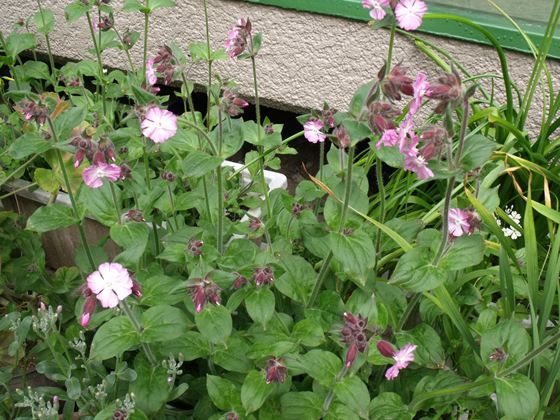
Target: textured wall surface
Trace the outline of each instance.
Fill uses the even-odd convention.
[[[326,16],[292,11],[246,3],[238,0],[209,0],[210,33],[214,47],[222,46],[229,28],[235,23],[237,18],[247,16],[251,18],[254,30],[263,33],[264,40],[258,63],[260,93],[265,104],[285,109],[300,111],[320,107],[324,99],[337,109],[345,109],[356,87],[375,76],[387,53],[388,30],[374,31],[364,23]],[[173,9],[160,9],[151,16],[149,52],[155,54],[158,46],[173,41],[186,48],[190,41],[204,41],[204,20],[202,0],[176,0],[177,7]],[[65,22],[63,9],[68,0],[42,0],[43,6],[54,9],[57,27],[51,39],[54,52],[59,58],[95,58],[86,51],[92,45],[85,19],[69,25]],[[450,52],[473,74],[488,73],[500,74],[498,57],[493,50],[483,46],[440,38],[425,36],[425,38]],[[397,36],[394,60],[401,60],[415,71],[423,71],[433,78],[439,71],[433,62],[425,58],[407,38]],[[2,0],[2,13],[0,17],[0,29],[7,32],[18,18],[26,18],[37,9],[34,0]],[[230,60],[217,66],[220,73],[239,82],[242,94],[252,96],[252,75],[249,61],[235,62]],[[526,82],[532,67],[531,56],[508,52],[508,57],[513,80],[522,88]],[[143,19],[139,14],[121,12],[122,0],[112,0],[116,13],[116,26],[119,31],[130,29],[142,31]],[[111,50],[103,54],[106,66],[125,68],[127,64],[124,54],[116,50]],[[205,68],[193,68],[191,77],[202,85],[205,81]],[[141,41],[132,49],[133,59],[141,64]],[[551,69],[557,83],[560,79],[560,62],[552,62]],[[497,79],[497,96],[501,96],[501,82]],[[533,120],[538,119],[538,111],[534,111]],[[42,39],[40,48],[45,49]]]

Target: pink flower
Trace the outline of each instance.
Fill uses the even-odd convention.
[[[172,112],[158,108],[157,106],[151,106],[147,111],[141,124],[142,131],[143,135],[147,137],[156,143],[162,143],[175,135],[177,130],[176,116]]]
[[[146,81],[149,86],[153,86],[157,81],[156,71],[154,67],[154,58],[149,58],[146,63]]]
[[[419,179],[423,180],[431,178],[435,175],[433,173],[427,165],[427,163],[423,156],[419,155],[417,149],[413,148],[405,156],[405,160],[404,169],[410,171],[415,172]]]
[[[99,162],[85,169],[82,174],[83,179],[86,185],[91,188],[100,188],[103,184],[103,178],[107,178],[110,182],[114,182],[119,179],[121,174],[121,170],[120,166],[113,164],[107,164],[103,162]]]
[[[417,29],[422,24],[422,19],[427,10],[426,4],[421,0],[400,0],[395,9],[395,15],[399,26],[403,29],[408,31]]]
[[[87,284],[90,290],[95,294],[100,302],[102,307],[107,308],[112,308],[117,306],[120,301],[124,299],[132,293],[133,286],[133,282],[127,270],[121,264],[115,263],[104,263],[99,266],[97,271],[94,272],[87,277]]]
[[[463,235],[468,233],[469,229],[468,214],[467,212],[461,209],[457,208],[451,208],[448,214],[449,234],[455,237],[459,237]]]
[[[408,343],[402,348],[394,353],[392,357],[395,361],[394,365],[386,371],[385,376],[389,381],[397,377],[400,371],[401,370],[407,368],[410,363],[414,360],[414,352],[418,346]]]
[[[449,235],[456,238],[465,235],[471,235],[480,224],[480,219],[477,213],[472,210],[465,210],[457,208],[451,208],[448,213]]]
[[[249,19],[239,19],[238,23],[228,33],[227,38],[225,42],[225,47],[226,51],[231,58],[235,58],[245,51],[248,43],[247,39],[251,32],[252,27]]]
[[[316,119],[311,119],[304,124],[304,135],[307,140],[312,143],[324,142],[326,138],[326,134],[321,131],[325,124],[321,121]]]
[[[386,131],[385,131],[376,145],[376,148],[379,149],[383,146],[390,147],[395,146],[399,141],[399,134],[396,129],[391,129]]]
[[[427,78],[425,74],[419,73],[416,79],[413,84],[413,88],[414,92],[413,99],[410,105],[409,110],[409,114],[415,115],[422,103],[423,98],[429,93],[430,87],[429,83],[427,82]]]
[[[377,20],[381,20],[385,17],[386,13],[383,7],[389,7],[389,0],[362,0],[362,6],[365,8],[371,9],[369,13],[372,19]]]

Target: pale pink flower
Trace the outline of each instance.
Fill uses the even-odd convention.
[[[433,177],[434,175],[430,168],[427,166],[427,162],[423,156],[419,155],[417,149],[413,148],[405,156],[405,160],[404,169],[410,171],[415,172],[419,179],[423,180],[428,179]]]
[[[399,134],[397,130],[395,129],[391,129],[385,131],[376,145],[377,149],[381,149],[381,146],[391,147],[396,145],[399,141]]]
[[[430,86],[428,82],[425,74],[419,73],[416,79],[413,84],[414,93],[413,98],[409,107],[409,114],[415,115],[421,105],[424,97],[427,96],[430,90]]]
[[[399,147],[399,151],[402,153],[406,153],[414,147],[415,147],[418,142],[414,132],[414,122],[410,113],[401,123],[398,130],[399,137],[398,141]],[[409,140],[413,140],[412,142]]]
[[[156,106],[151,106],[147,111],[141,124],[142,134],[156,143],[162,143],[175,135],[177,130],[176,116],[171,111],[163,110]]]
[[[385,376],[389,381],[396,378],[401,370],[407,368],[410,363],[414,360],[414,352],[418,346],[408,343],[399,350],[395,352],[392,357],[395,361],[394,365],[386,371]]]
[[[105,178],[111,182],[115,182],[119,179],[121,174],[121,170],[120,166],[113,164],[108,164],[103,162],[99,162],[85,169],[82,174],[83,179],[86,185],[91,188],[100,188],[103,184],[103,179]]]
[[[389,7],[389,0],[362,0],[362,6],[365,8],[370,9],[369,13],[372,19],[377,20],[381,20],[385,17],[386,13],[384,7]]]
[[[154,58],[149,58],[146,63],[146,81],[149,86],[153,86],[157,81],[156,70],[154,66]]]
[[[326,134],[320,130],[324,127],[324,123],[320,120],[315,119],[311,119],[304,124],[304,135],[307,140],[312,143],[324,142],[326,138]]]
[[[89,288],[97,297],[100,302],[102,307],[107,308],[112,308],[117,306],[120,301],[124,299],[132,293],[133,286],[133,282],[127,269],[120,264],[116,263],[104,263],[99,266],[97,271],[94,272],[87,277],[87,284]]]
[[[451,208],[448,214],[449,234],[455,237],[459,237],[465,234],[468,234],[470,230],[469,215],[467,211],[457,208]]]
[[[224,46],[226,51],[231,58],[235,58],[244,52],[248,45],[248,38],[251,34],[252,26],[249,19],[242,18],[238,20],[236,26],[232,28],[229,32]]]
[[[400,0],[395,9],[395,15],[399,26],[403,29],[408,31],[417,29],[422,24],[422,19],[427,10],[426,4],[421,0]]]

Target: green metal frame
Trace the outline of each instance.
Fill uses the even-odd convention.
[[[456,14],[469,19],[490,31],[504,48],[522,52],[531,53],[523,37],[508,20],[495,14],[463,9],[458,7],[429,4],[429,12],[434,13]],[[362,7],[361,0],[244,0],[253,3],[273,6],[301,11],[317,13],[364,21],[370,20],[368,11]],[[489,45],[488,41],[482,34],[470,27],[454,21],[439,19],[425,19],[418,31],[442,36]],[[523,28],[536,45],[540,45],[543,36],[544,28],[543,24],[520,20],[519,25]],[[560,59],[560,36],[552,43],[549,53],[550,58]]]

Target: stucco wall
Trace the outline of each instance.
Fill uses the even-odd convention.
[[[208,0],[212,42],[215,47],[222,46],[228,30],[239,17],[250,16],[255,31],[263,32],[264,42],[258,61],[260,92],[264,103],[281,108],[299,111],[320,107],[324,99],[339,110],[346,107],[356,87],[374,76],[386,57],[388,30],[371,30],[366,23],[251,4],[237,0]],[[158,46],[173,41],[185,46],[191,41],[204,41],[204,20],[202,0],[176,0],[176,9],[160,9],[151,16],[150,51],[155,54]],[[43,0],[43,6],[54,9],[57,27],[52,37],[52,47],[57,56],[65,58],[95,58],[86,52],[91,45],[86,21],[82,20],[70,25],[64,21],[64,7],[68,2],[64,0]],[[499,73],[499,63],[495,52],[488,47],[441,38],[426,36],[428,40],[448,50],[473,73]],[[398,36],[394,57],[408,65],[415,71],[424,71],[433,77],[439,71],[433,62],[425,58],[408,39]],[[17,19],[27,17],[37,9],[34,0],[2,0],[2,13],[0,17],[0,29],[8,31]],[[218,64],[218,71],[238,81],[242,93],[250,97],[252,93],[252,76],[249,62],[230,61]],[[533,63],[528,55],[510,52],[508,56],[513,80],[521,86],[526,83]],[[116,24],[121,32],[128,28],[142,31],[143,19],[139,14],[120,12],[122,1],[112,0],[116,12]],[[126,68],[126,59],[121,51],[111,50],[104,54],[106,66]],[[192,78],[202,85],[205,81],[205,68],[193,68]],[[133,59],[140,65],[142,52],[140,41],[132,51]],[[552,72],[557,83],[560,79],[560,62],[552,62]],[[539,116],[536,110],[533,120]],[[41,49],[45,45],[41,39]]]

